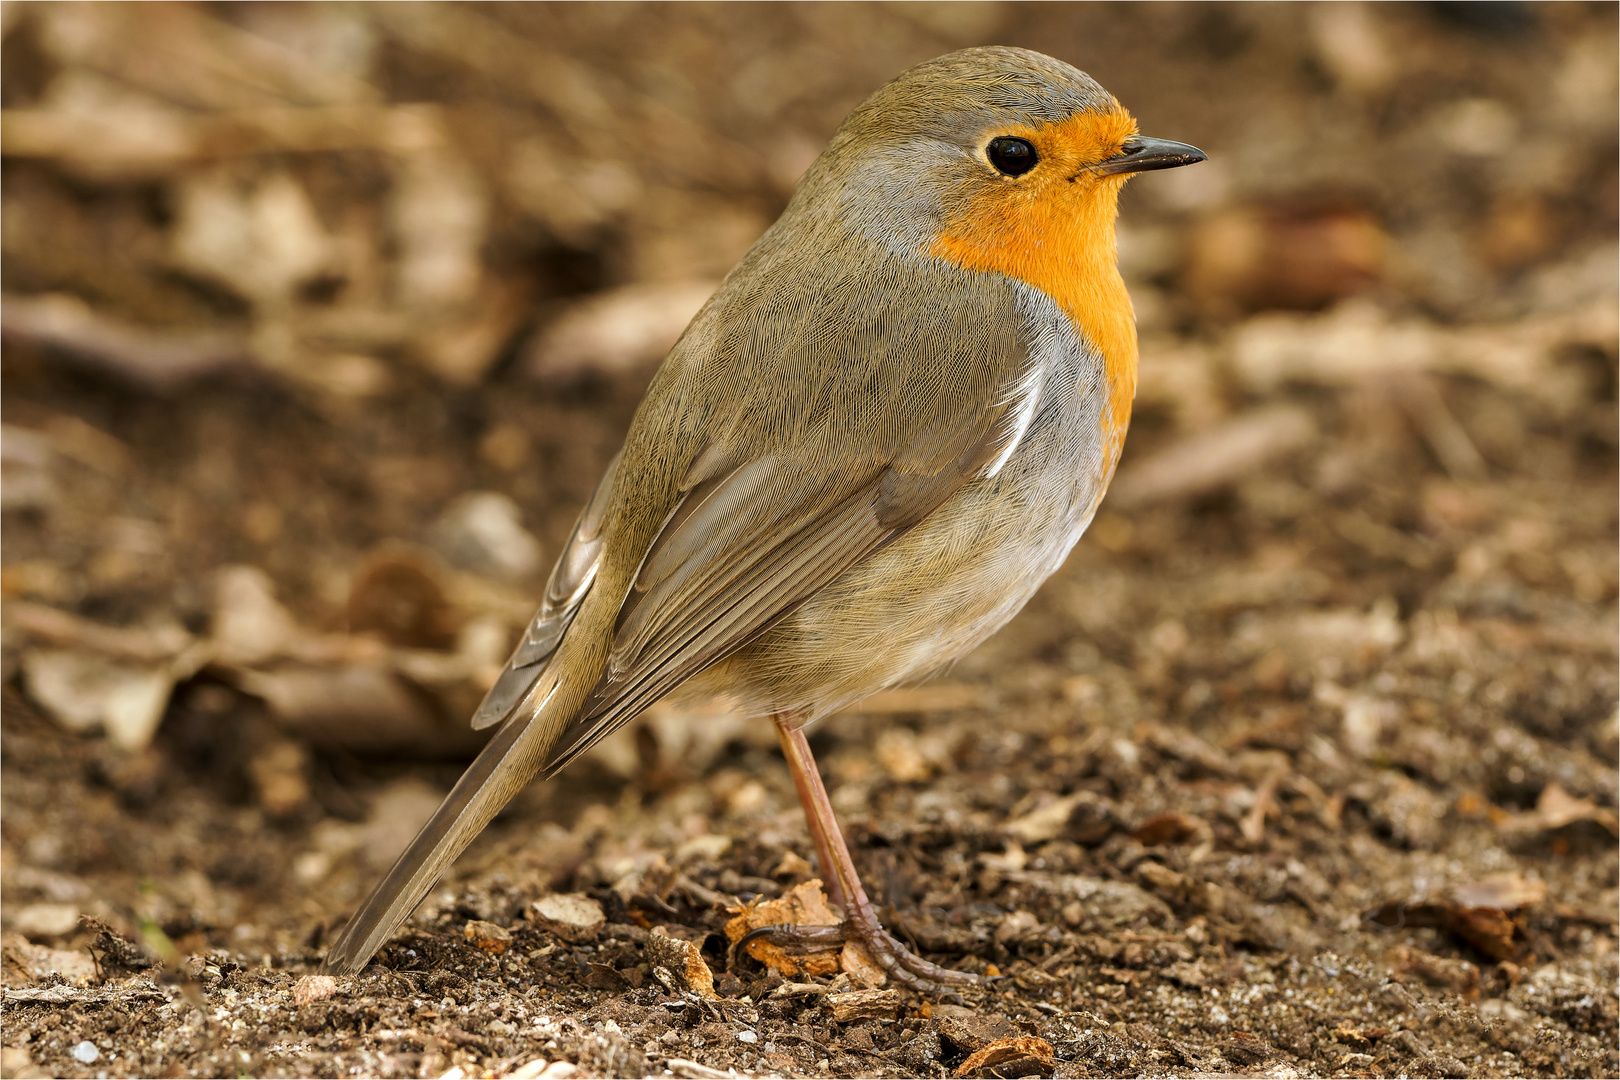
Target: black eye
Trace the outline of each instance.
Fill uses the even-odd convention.
[[[1030,171],[1038,162],[1039,158],[1033,145],[1024,139],[1009,137],[998,137],[989,143],[986,151],[989,160],[998,171],[1009,176],[1020,176]]]

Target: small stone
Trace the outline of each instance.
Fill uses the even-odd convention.
[[[428,532],[430,544],[454,566],[500,580],[520,580],[536,572],[541,566],[542,552],[540,542],[522,525],[520,508],[509,496],[496,492],[470,492],[454,501]]]
[[[737,1037],[739,1041],[750,1044],[758,1042],[758,1036],[754,1031],[745,1029],[737,1033]]]
[[[778,878],[807,878],[815,875],[815,870],[812,865],[795,851],[786,850],[777,866],[771,872],[771,876]]]
[[[295,984],[292,991],[293,1003],[299,1007],[332,997],[336,990],[337,983],[334,977],[326,975],[310,975],[300,978]]]
[[[1039,920],[1033,913],[1026,911],[1014,911],[1004,918],[993,934],[996,943],[1004,946],[1022,939],[1038,930],[1040,926]]]
[[[550,894],[539,899],[531,905],[531,910],[537,921],[563,939],[573,943],[593,939],[605,922],[605,915],[599,902],[581,894],[565,894]]]
[[[75,1061],[85,1065],[93,1064],[99,1059],[100,1053],[95,1044],[87,1040],[75,1045],[70,1052]]]
[[[713,862],[722,857],[729,849],[732,843],[731,838],[720,834],[703,834],[684,841],[673,852],[673,861],[678,865],[695,858]]]
[[[71,933],[77,928],[79,921],[79,911],[76,905],[68,904],[37,903],[25,906],[18,911],[11,923],[11,929],[28,937],[60,937]]]

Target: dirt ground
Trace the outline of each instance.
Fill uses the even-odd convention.
[[[4,1076],[1613,1076],[1617,1054],[1617,575],[1617,8],[1613,5],[9,5],[0,16],[4,517],[0,840]],[[947,673],[817,726],[811,738],[863,874],[889,928],[936,962],[999,977],[955,1003],[868,984],[858,967],[785,974],[729,947],[725,925],[751,904],[816,897],[807,832],[768,725],[736,722],[719,703],[662,704],[555,782],[530,789],[477,841],[362,977],[313,980],[325,948],[477,747],[466,725],[663,351],[712,285],[783,207],[795,180],[848,108],[908,64],[971,43],[1036,47],[1091,71],[1157,135],[1201,145],[1207,164],[1135,180],[1122,205],[1121,257],[1142,325],[1142,383],[1121,473],[1089,535],[1020,617]]]

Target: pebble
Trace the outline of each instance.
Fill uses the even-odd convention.
[[[498,492],[481,491],[468,493],[455,500],[429,530],[429,542],[454,566],[500,580],[521,580],[540,569],[543,552],[539,541],[523,527],[521,510],[511,498]]]
[[[93,1042],[86,1040],[75,1045],[71,1051],[71,1055],[77,1062],[87,1065],[94,1063],[100,1058],[100,1052]]]

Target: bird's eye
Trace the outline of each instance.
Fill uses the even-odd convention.
[[[1039,158],[1033,145],[1024,139],[1009,137],[998,137],[989,143],[986,150],[988,159],[997,170],[1007,176],[1020,176],[1030,171],[1038,162]]]

